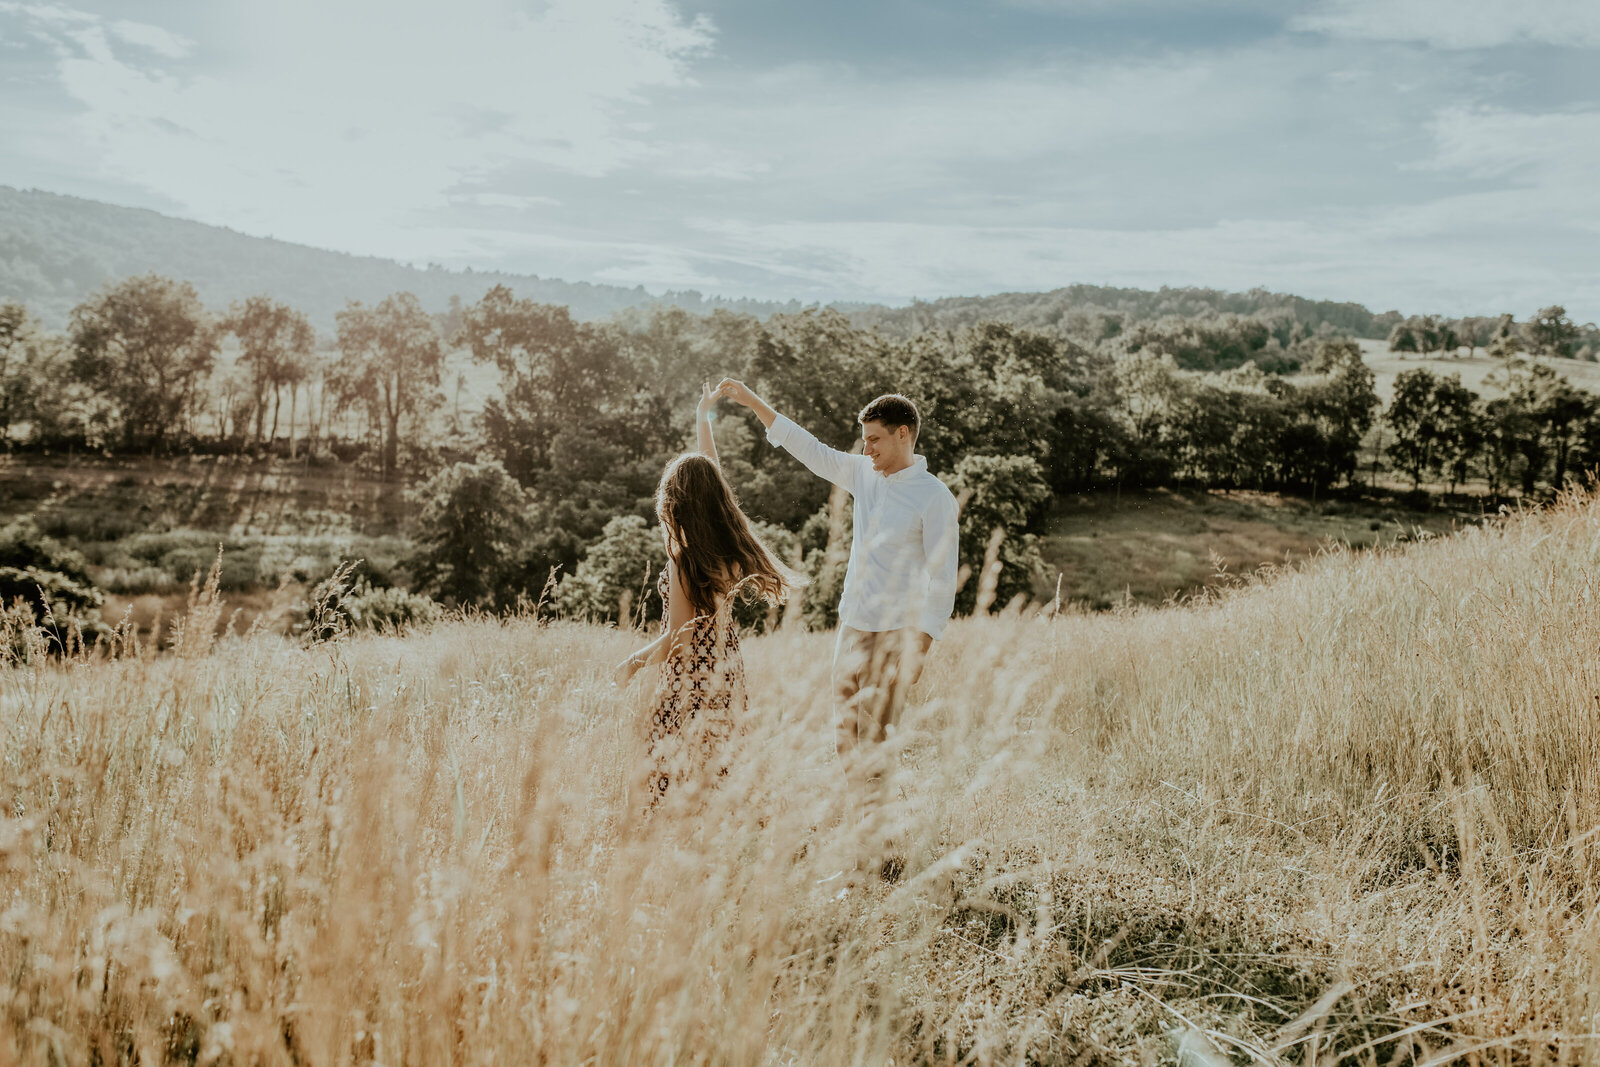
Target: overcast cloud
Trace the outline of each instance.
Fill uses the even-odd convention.
[[[57,3],[0,2],[0,182],[143,206],[252,233],[413,261],[770,298],[891,300],[1089,283],[1271,288],[1413,311],[1526,313],[1557,300],[1585,320],[1600,317],[1600,6],[1586,0],[1308,0],[1302,3],[1069,0],[819,0],[803,5],[764,0],[460,0],[449,6],[386,2]]]

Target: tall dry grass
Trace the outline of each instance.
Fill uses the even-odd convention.
[[[753,706],[744,750],[727,780],[646,823],[627,809],[638,693],[618,694],[603,679],[637,638],[616,631],[532,620],[458,620],[406,637],[363,637],[305,650],[266,635],[215,642],[203,600],[170,655],[124,640],[115,655],[1,671],[0,1058],[33,1063],[663,1063],[1586,1062],[1600,1058],[1596,869],[1600,502],[1575,498],[1554,511],[1383,554],[1337,555],[1191,606],[1104,616],[1007,616],[954,623],[892,742],[898,764],[881,826],[908,863],[897,883],[855,873],[865,845],[831,757],[827,635],[784,632],[746,642]]]

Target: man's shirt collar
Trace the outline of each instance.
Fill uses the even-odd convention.
[[[919,473],[926,471],[928,467],[927,460],[923,455],[916,454],[911,465],[899,471],[885,476],[888,481],[895,482],[907,481]]]

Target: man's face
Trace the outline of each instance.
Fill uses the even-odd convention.
[[[909,427],[902,426],[890,428],[877,421],[862,422],[862,436],[865,454],[872,462],[874,469],[881,472],[894,472],[910,465],[913,455],[914,440]]]

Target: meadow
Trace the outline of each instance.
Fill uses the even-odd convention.
[[[1448,537],[1359,553],[1340,550],[1181,605],[1090,614],[1011,612],[953,622],[891,741],[897,764],[879,821],[863,834],[832,764],[827,635],[787,627],[745,643],[754,702],[742,751],[726,780],[645,822],[628,802],[642,689],[612,689],[608,670],[641,635],[537,617],[459,617],[425,630],[301,646],[269,633],[217,636],[218,599],[201,590],[165,653],[125,631],[107,652],[0,669],[0,1059],[36,1064],[201,1063],[1580,1063],[1600,1058],[1600,916],[1595,850],[1600,823],[1599,500],[1580,498]],[[887,832],[906,866],[893,881],[857,868],[868,842]]]

